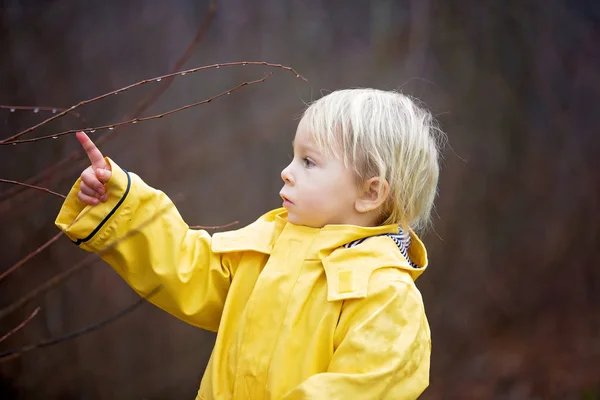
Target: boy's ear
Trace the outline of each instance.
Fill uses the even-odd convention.
[[[382,180],[378,177],[373,177],[364,182],[360,191],[359,190],[359,195],[355,202],[355,208],[357,212],[364,213],[374,211],[384,204],[388,197],[390,191],[388,182],[384,179]]]

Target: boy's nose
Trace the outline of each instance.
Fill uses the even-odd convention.
[[[293,182],[293,177],[290,170],[290,165],[287,166],[287,167],[283,169],[281,173],[281,177],[284,182],[288,184],[293,185],[294,181]]]

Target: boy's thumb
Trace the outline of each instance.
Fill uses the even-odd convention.
[[[111,171],[105,169],[99,168],[97,169],[96,169],[95,173],[98,179],[103,183],[104,183],[108,182],[111,176]]]

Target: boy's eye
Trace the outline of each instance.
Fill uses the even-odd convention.
[[[311,168],[315,166],[315,164],[310,158],[306,157],[303,158],[303,163],[305,168]]]

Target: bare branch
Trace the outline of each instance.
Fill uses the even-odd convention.
[[[96,260],[95,254],[90,254],[74,266],[56,275],[51,279],[42,284],[18,300],[0,310],[0,319],[20,308],[39,295],[41,295],[68,278],[78,271],[91,264],[92,260]]]
[[[43,191],[61,198],[65,200],[66,196],[59,193],[53,191],[49,189],[20,182],[17,181],[4,179],[0,178],[0,182],[17,185],[38,190]]]
[[[46,248],[59,239],[65,232],[61,231],[52,238],[42,245],[20,260],[6,271],[0,275],[0,282],[13,272],[40,253]],[[72,226],[91,211],[91,206],[83,211],[77,217],[68,227],[67,229]]]
[[[208,226],[197,225],[193,226],[189,226],[190,229],[198,229],[211,230],[222,229],[230,227],[239,223],[239,221],[235,221],[224,225]]]
[[[141,81],[113,91],[79,103],[60,113],[41,122],[40,123],[1,141],[0,144],[7,144],[14,141],[18,138],[68,113],[83,106],[110,96],[118,94],[138,86],[152,82],[159,82],[163,79],[179,76],[183,76],[187,74],[209,69],[216,69],[223,67],[253,65],[260,65],[287,70],[295,74],[297,78],[307,81],[307,79],[300,75],[297,71],[290,67],[284,66],[281,64],[276,64],[265,62],[248,62],[244,61],[240,62],[235,62],[209,65],[169,74]]]
[[[2,342],[12,335],[18,331],[31,321],[38,313],[40,311],[40,307],[38,306],[32,313],[29,317],[28,317],[22,322],[10,331],[0,338],[0,343]]]
[[[217,1],[213,0],[209,5],[208,12],[205,18],[199,28],[193,40],[188,46],[171,71],[173,73],[180,70],[190,58],[193,53],[195,48],[201,41],[213,22],[217,9]],[[135,110],[131,113],[134,118],[140,115],[162,95],[171,84],[173,80],[172,78],[167,78],[143,101],[139,103]]]
[[[4,105],[0,105],[0,109],[7,109],[11,111],[9,112],[14,112],[16,110],[27,110],[35,112],[33,113],[37,113],[40,111],[48,111],[54,114],[58,112],[69,111],[66,109],[57,107],[45,106],[24,106]],[[67,112],[67,114],[79,120],[83,123],[87,125],[87,120],[80,114],[76,112],[72,111],[71,112]]]
[[[61,136],[81,131],[92,133],[96,132],[98,130],[103,130],[107,129],[111,130],[121,126],[160,118],[197,106],[208,103],[216,99],[229,94],[245,86],[261,83],[270,77],[273,73],[268,73],[264,78],[252,81],[244,82],[232,88],[218,94],[210,98],[195,103],[189,104],[167,112],[147,117],[136,118],[114,124],[90,128],[70,130],[54,134],[31,139],[17,140],[10,142],[0,142],[0,145],[11,145],[34,142],[49,139],[55,139]]]
[[[217,1],[213,0],[209,5],[209,10],[203,22],[199,28],[194,39],[188,46],[185,51],[175,64],[171,72],[175,72],[181,69],[189,59],[211,25],[217,10]],[[58,170],[67,164],[73,165],[71,162],[85,157],[85,152],[80,149],[78,149],[62,160],[55,164],[46,168],[40,173],[33,177],[28,179],[27,183],[34,184],[53,174],[57,170],[61,171],[59,176],[64,176],[65,169]],[[172,79],[165,79],[161,85],[153,92],[149,96],[147,101],[142,103],[131,113],[133,117],[137,117],[142,113],[160,97],[173,81]],[[24,187],[16,187],[12,190],[0,195],[0,201],[3,201],[21,192]],[[118,129],[114,130],[102,136],[95,144],[100,145],[113,136]],[[128,114],[123,117],[129,119]],[[70,170],[70,167],[65,170]]]
[[[70,333],[59,337],[45,340],[40,342],[15,349],[8,350],[0,353],[0,362],[4,362],[12,359],[24,353],[37,349],[47,347],[67,341],[92,332],[97,330],[125,316],[133,311],[153,296],[162,289],[162,286],[158,286],[151,291],[148,295],[137,300],[133,303],[105,319],[76,331]]]
[[[8,269],[0,274],[0,282],[27,262],[33,258],[46,248],[58,240],[58,239],[65,233],[61,231],[45,243],[30,253]]]

